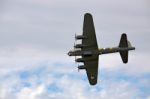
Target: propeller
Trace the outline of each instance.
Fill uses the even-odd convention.
[[[76,40],[77,34],[75,32],[75,42]]]
[[[75,38],[74,47],[74,51],[76,48],[75,47],[76,43],[76,39]],[[76,54],[75,57],[75,63],[77,63],[76,60]],[[75,32],[75,36],[76,38],[76,34]]]
[[[79,63],[78,65],[77,69],[78,67],[78,73],[80,71],[79,67]]]
[[[75,49],[75,45],[76,45],[74,41],[74,51]],[[76,59],[76,54],[75,56],[75,61]],[[75,62],[76,64],[76,61]]]
[[[77,40],[77,38],[76,40],[77,34],[75,32],[75,39],[74,46],[74,50],[77,48],[75,48]],[[80,71],[79,66],[79,64],[75,61],[76,64],[78,65],[77,69],[78,67],[78,73]],[[77,56],[75,54],[75,60],[77,59]]]

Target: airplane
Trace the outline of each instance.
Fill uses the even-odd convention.
[[[81,35],[75,35],[75,39],[77,40],[81,40],[81,44],[75,44],[74,46],[74,50],[69,51],[68,54],[70,56],[75,56],[75,61],[79,63],[83,63],[85,65],[82,65],[78,66],[78,70],[85,69],[90,85],[96,85],[97,83],[98,71],[98,67],[99,55],[111,53],[114,53],[119,52],[122,60],[125,65],[128,61],[128,51],[133,50],[135,50],[135,47],[132,47],[130,43],[127,39],[127,34],[125,33],[122,34],[121,37],[120,41],[119,46],[110,48],[100,48],[99,50],[96,37],[96,35],[93,20],[92,15],[90,13],[86,13],[84,16],[83,30],[83,34]],[[80,56],[82,58],[77,58],[76,60],[76,56]]]

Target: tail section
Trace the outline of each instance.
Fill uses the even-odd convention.
[[[127,36],[124,32],[121,36],[120,43],[119,42],[119,47],[122,47],[120,48],[124,47],[128,47],[127,38]]]
[[[125,49],[118,52],[120,52],[120,55],[122,59],[123,63],[127,63],[128,61],[128,52],[130,49],[128,48],[132,46],[131,45],[129,41],[127,40],[127,36],[124,32],[121,36],[120,43],[119,44],[119,48]]]
[[[120,55],[122,59],[123,63],[127,63],[128,61],[128,50],[126,51],[120,51]]]

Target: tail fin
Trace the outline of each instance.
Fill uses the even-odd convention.
[[[120,48],[128,48],[126,47],[130,46],[132,45],[128,42],[127,37],[127,36],[124,32],[121,36],[120,42],[119,45]],[[128,61],[128,50],[123,50],[125,51],[120,51],[120,55],[122,59],[123,63],[127,63]]]

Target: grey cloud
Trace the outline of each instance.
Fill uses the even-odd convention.
[[[147,34],[150,30],[149,29],[149,17],[150,13],[146,5],[146,1],[137,1],[133,0],[127,1],[121,1],[117,0],[111,1],[73,1],[64,0],[63,2],[57,1],[34,1],[36,0],[29,1],[25,1],[13,0],[15,1],[6,0],[3,5],[5,10],[0,14],[2,15],[0,27],[1,27],[0,32],[0,43],[1,47],[4,46],[19,46],[24,44],[29,45],[45,48],[52,49],[57,49],[62,50],[70,47],[74,41],[73,42],[73,37],[74,33],[82,33],[83,16],[85,12],[91,12],[93,15],[98,38],[100,38],[99,42],[103,42],[101,46],[111,45],[112,41],[118,40],[117,36],[121,34],[121,32],[125,32],[129,33],[130,37],[133,38],[133,41],[140,36],[142,31],[143,36],[147,38]],[[143,45],[144,39],[139,45]],[[147,47],[145,45],[141,47]],[[106,40],[106,43],[104,41]]]

